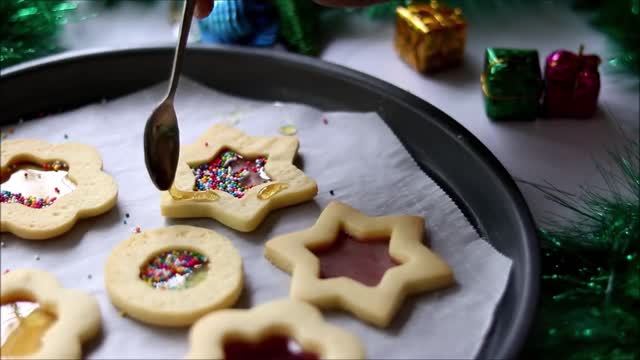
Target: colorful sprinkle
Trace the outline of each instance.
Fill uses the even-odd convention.
[[[14,193],[7,191],[0,191],[0,203],[19,203],[25,206],[37,209],[43,208],[51,205],[58,199],[55,197],[37,198],[33,196],[28,196],[26,197],[19,193]]]
[[[135,227],[134,231],[135,233],[139,233],[141,232],[141,228],[139,227]]]
[[[295,135],[297,132],[297,130],[295,126],[291,125],[282,125],[279,130],[281,134],[289,136]]]
[[[125,221],[124,219],[123,224],[125,224],[126,226],[127,222],[126,219]]]
[[[209,143],[205,141],[204,145],[206,146],[204,147],[208,147],[209,145]]]
[[[153,258],[140,272],[140,278],[154,288],[163,289],[182,289],[190,287],[194,285],[206,275],[206,272],[200,270],[206,270],[208,260],[203,254],[188,250],[175,250],[165,252]]]
[[[267,175],[264,168],[268,159],[264,157],[260,157],[252,161],[245,159],[240,155],[233,151],[227,150],[211,161],[193,168],[193,172],[195,179],[194,191],[202,191],[221,190],[237,198],[242,198],[249,189],[257,185],[267,182],[271,180]]]
[[[330,195],[333,196],[334,196],[334,190],[330,190]]]
[[[327,125],[328,123],[328,119],[325,117],[323,117],[322,120],[323,124]]]
[[[125,217],[128,218],[130,217],[130,214],[129,213],[125,213]]]
[[[19,203],[25,206],[37,209],[43,208],[52,205],[57,198],[53,197],[54,198],[37,198],[33,196],[29,196],[25,197],[19,193],[12,193],[8,191],[0,191],[0,203]]]

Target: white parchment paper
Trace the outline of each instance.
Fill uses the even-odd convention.
[[[333,199],[347,203],[369,215],[410,214],[425,216],[431,248],[443,257],[454,269],[457,285],[447,290],[411,297],[388,329],[381,330],[365,324],[346,313],[326,313],[328,320],[353,332],[364,341],[369,358],[471,358],[477,353],[491,324],[495,308],[506,286],[511,261],[496,251],[478,235],[447,195],[419,169],[408,153],[384,122],[374,113],[324,113],[304,105],[257,102],[221,94],[187,79],[182,79],[176,102],[183,144],[190,143],[215,122],[227,122],[252,135],[275,136],[282,124],[294,124],[301,142],[299,166],[319,184],[319,193],[314,201],[272,213],[256,232],[246,234],[231,230],[210,219],[167,220],[160,215],[158,193],[147,176],[144,164],[142,141],[144,122],[165,91],[164,84],[115,100],[91,105],[16,126],[11,138],[36,138],[54,143],[81,142],[95,146],[103,156],[105,170],[114,176],[119,185],[119,200],[116,208],[103,216],[79,222],[69,233],[57,239],[39,242],[21,240],[4,232],[1,255],[2,269],[33,268],[48,270],[57,276],[64,286],[85,290],[99,299],[103,320],[102,336],[85,348],[88,358],[180,358],[186,354],[188,329],[166,329],[146,325],[120,315],[109,301],[104,288],[103,267],[111,248],[128,237],[137,225],[144,230],[172,224],[188,224],[210,228],[230,238],[242,255],[246,272],[244,293],[236,307],[247,307],[287,296],[290,277],[271,265],[262,255],[263,242],[276,235],[300,230],[313,224],[323,207]]]

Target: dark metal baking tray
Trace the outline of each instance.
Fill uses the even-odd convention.
[[[231,94],[263,100],[306,103],[324,110],[375,111],[384,119],[401,140],[418,163],[454,200],[481,234],[498,250],[514,261],[507,289],[496,311],[494,322],[478,358],[513,358],[518,356],[532,325],[537,306],[539,286],[539,254],[533,221],[524,199],[507,171],[481,142],[449,116],[423,100],[385,82],[343,67],[314,59],[280,52],[255,49],[199,46],[190,48],[184,64],[184,74],[214,88]],[[171,66],[173,49],[168,47],[69,53],[46,58],[5,69],[0,76],[0,125],[15,123],[20,118],[28,119],[39,115],[73,108],[104,98],[114,98],[165,80]]]

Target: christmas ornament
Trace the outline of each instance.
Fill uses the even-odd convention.
[[[0,67],[10,66],[33,58],[51,53],[59,49],[56,43],[55,38],[58,33],[61,24],[65,23],[67,14],[76,9],[77,5],[72,1],[52,0],[45,1],[39,0],[1,0],[0,5],[0,40]]]
[[[466,23],[459,8],[451,9],[433,1],[428,4],[419,3],[407,6],[401,6],[396,9],[396,31],[394,41],[396,50],[402,59],[418,71],[425,73],[460,64],[463,58],[466,33]]]
[[[290,49],[296,52],[307,55],[316,55],[320,49],[320,40],[319,17],[322,8],[317,5],[312,1],[306,0],[272,0],[277,9],[280,22],[280,36],[286,46]]]
[[[255,46],[270,46],[274,44],[276,40],[278,32],[278,24],[274,7],[268,2],[256,0],[227,0],[225,1],[217,1],[211,14],[206,18],[199,21],[202,42],[211,43],[231,43]]]
[[[600,58],[595,55],[583,55],[582,45],[578,54],[563,50],[555,51],[547,57],[545,68],[545,88],[543,104],[545,115],[553,117],[569,117],[584,118],[592,116],[597,108],[597,101],[600,88],[600,79],[598,69]]]
[[[486,114],[494,120],[513,119],[532,119],[536,116],[543,84],[541,77],[537,50],[486,48],[485,53],[484,69],[481,78],[481,84],[484,97]]]
[[[618,152],[611,153],[617,168],[609,170],[600,167],[602,176],[607,185],[606,189],[583,188],[582,194],[573,196],[553,187],[534,185],[553,201],[569,210],[575,215],[573,220],[562,224],[552,220],[540,233],[543,248],[541,306],[537,326],[524,353],[533,358],[549,357],[568,359],[638,359],[640,343],[640,262],[640,147],[637,140],[630,142]]]

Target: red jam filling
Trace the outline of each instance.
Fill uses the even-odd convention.
[[[365,241],[355,238],[342,230],[336,240],[329,246],[317,249],[312,249],[312,251],[318,258],[320,262],[320,277],[324,278],[347,277],[357,281],[367,286],[376,286],[380,281],[387,270],[399,264],[389,254],[389,239],[368,239]]]
[[[224,345],[224,352],[225,360],[320,360],[316,354],[304,351],[298,343],[291,339],[285,336],[270,336],[256,343],[241,340],[227,341]]]

